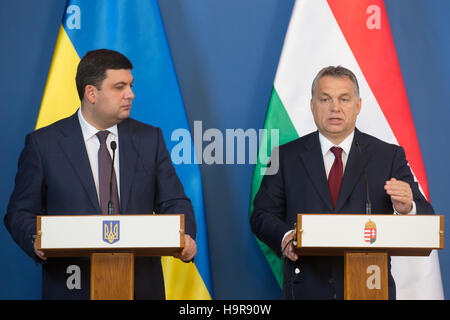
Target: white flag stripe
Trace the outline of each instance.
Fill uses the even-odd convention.
[[[358,80],[362,99],[362,109],[357,121],[357,126],[363,128],[364,132],[373,135],[386,142],[398,144],[396,139],[352,53],[326,1],[297,0],[293,12],[285,40],[279,65],[274,83],[275,88],[299,135],[301,136],[317,130],[310,109],[311,89],[312,81],[321,68],[331,65],[341,65],[348,68],[354,72]]]

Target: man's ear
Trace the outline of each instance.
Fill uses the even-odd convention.
[[[87,100],[92,104],[95,104],[97,97],[98,90],[95,86],[91,85],[86,85],[84,95]]]
[[[357,112],[358,116],[361,110],[362,103],[362,99],[360,97],[357,105]]]

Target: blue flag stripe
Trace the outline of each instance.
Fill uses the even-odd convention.
[[[116,1],[90,0],[74,0],[68,2],[63,22],[63,26],[80,58],[88,51],[101,48],[105,48],[119,51],[128,57],[133,64],[133,71],[134,83],[133,90],[135,94],[131,116],[140,121],[162,128],[167,147],[170,151],[176,143],[170,139],[172,132],[177,129],[185,129],[190,131],[179,87],[161,17],[157,0],[139,1],[120,0]],[[186,194],[191,200],[195,213],[197,225],[197,241],[198,252],[194,261],[197,268],[211,296],[212,290],[208,244],[200,171],[197,164],[182,164],[174,166],[184,186]],[[193,143],[191,143],[191,154],[195,157]]]

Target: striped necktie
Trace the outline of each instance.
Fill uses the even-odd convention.
[[[106,130],[104,131],[100,131],[96,134],[100,142],[100,145],[98,153],[98,161],[99,183],[99,189],[100,205],[102,214],[108,214],[108,205],[110,198],[113,205],[113,214],[117,214],[120,212],[118,190],[116,176],[114,169],[111,176],[112,161],[111,156],[108,150],[106,143],[106,139],[110,132]],[[112,188],[110,192],[110,180],[112,177]]]

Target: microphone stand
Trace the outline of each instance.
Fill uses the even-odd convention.
[[[364,161],[363,162],[363,157],[359,141],[357,140],[355,140],[356,145],[358,149],[360,157],[362,168],[364,179],[365,184],[366,188],[366,213],[367,215],[371,215],[371,204],[369,191],[369,187],[368,183],[367,178]]]
[[[117,145],[115,141],[111,141],[111,142],[110,146],[113,152],[112,163],[111,167],[109,192],[108,211],[108,215],[110,215],[114,213],[114,205],[111,200],[112,196],[112,181],[114,169],[115,153],[115,151],[117,147]]]

